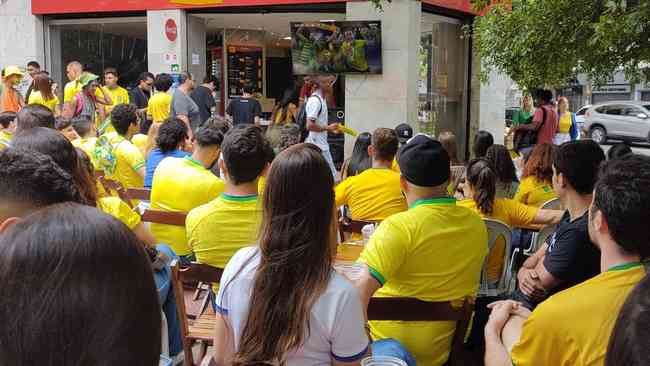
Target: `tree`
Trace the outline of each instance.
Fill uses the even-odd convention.
[[[527,88],[564,86],[579,74],[585,74],[596,86],[605,83],[619,70],[623,70],[630,83],[650,80],[650,0],[516,0],[495,3],[489,0],[472,0],[473,6],[484,14],[476,18],[469,32],[473,34],[475,48],[483,63],[482,75],[483,79],[492,70],[503,72],[520,85]]]

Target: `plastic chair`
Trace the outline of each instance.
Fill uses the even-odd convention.
[[[509,291],[511,286],[512,272],[512,264],[515,252],[511,257],[510,254],[512,243],[512,232],[509,226],[500,221],[492,219],[483,219],[488,230],[488,254],[483,265],[481,276],[481,280],[478,297],[496,297]],[[503,238],[505,244],[503,260],[503,267],[501,275],[497,283],[496,288],[491,288],[487,273],[487,266],[488,260],[496,243],[499,238]]]
[[[550,235],[554,233],[558,225],[548,225],[543,228],[538,232],[533,232],[530,246],[523,251],[524,255],[529,256],[533,255],[546,241]],[[560,200],[558,198],[547,201],[541,207],[541,209],[556,210],[560,210],[562,209]]]

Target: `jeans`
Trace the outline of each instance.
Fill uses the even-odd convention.
[[[406,362],[408,366],[416,366],[416,361],[406,348],[398,341],[391,338],[386,338],[388,339],[383,339],[373,342],[371,346],[372,350],[372,356],[389,356],[397,358],[402,360]]]
[[[169,339],[169,345],[170,355],[173,357],[182,351],[182,341],[180,331],[180,325],[177,313],[175,295],[172,288],[171,277],[171,269],[168,264],[165,268],[159,271],[154,271],[154,277],[162,309],[167,319]],[[156,245],[157,250],[166,254],[172,259],[180,259],[167,245]]]
[[[335,182],[339,181],[338,180],[338,174],[334,164],[332,156],[330,151],[329,150],[325,150],[321,152],[323,156],[327,162],[329,166],[333,176]]]

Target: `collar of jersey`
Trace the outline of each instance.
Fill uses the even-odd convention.
[[[191,155],[188,155],[184,157],[184,158],[193,164],[205,169],[205,168],[202,163],[199,162],[191,157]]]
[[[621,271],[626,270],[637,267],[643,265],[639,262],[632,262],[630,263],[626,263],[613,266],[607,269],[607,272],[614,271]]]
[[[410,209],[412,209],[422,205],[455,205],[456,203],[456,199],[452,197],[440,197],[442,198],[422,199],[418,200],[414,203],[411,205]]]
[[[242,202],[246,202],[253,201],[257,200],[258,196],[257,194],[252,195],[238,196],[230,195],[222,192],[221,197],[223,199],[229,201]]]

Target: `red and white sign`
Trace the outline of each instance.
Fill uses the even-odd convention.
[[[172,42],[173,42],[177,39],[178,33],[178,29],[176,23],[173,19],[168,19],[165,24],[165,34],[168,40]]]

